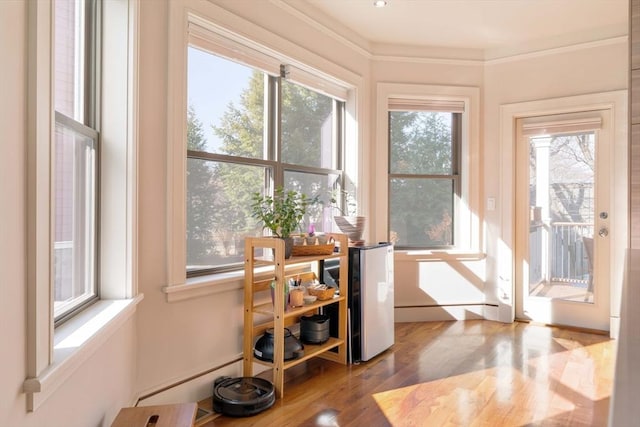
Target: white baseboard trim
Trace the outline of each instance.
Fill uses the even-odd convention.
[[[496,322],[501,321],[499,317],[499,307],[496,305],[484,305],[483,308],[483,317],[485,320],[496,321]]]
[[[216,378],[223,376],[237,377],[242,376],[242,360],[237,361],[223,366],[219,369],[186,380],[182,382],[177,382],[175,386],[170,386],[155,393],[149,393],[137,400],[136,406],[145,406],[169,404],[180,402],[196,402],[208,398],[212,395],[213,384]],[[464,320],[480,319],[497,320],[498,307],[482,304],[468,305],[436,306],[410,307],[395,307],[395,322],[401,323],[406,322]],[[261,365],[254,365],[254,376],[266,368]]]
[[[484,319],[486,306],[483,304],[475,305],[436,306],[410,307],[396,307],[394,312],[395,318],[395,322],[399,323],[406,322],[439,321],[461,320]]]
[[[620,330],[620,317],[611,316],[610,319],[610,335],[609,333],[610,338],[614,339],[618,339],[619,338]]]
[[[136,406],[145,406],[169,404],[173,404],[181,402],[196,402],[212,396],[213,384],[216,378],[223,376],[237,377],[242,375],[242,359],[231,364],[224,366],[217,370],[209,372],[178,384],[177,385],[139,399]]]

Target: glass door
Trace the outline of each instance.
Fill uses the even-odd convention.
[[[517,153],[517,249],[517,291],[516,318],[552,324],[567,325],[595,329],[608,329],[609,314],[608,305],[609,298],[605,272],[607,265],[608,210],[607,197],[598,197],[608,191],[607,145],[608,133],[603,128],[599,115],[586,119],[582,116],[579,120],[569,115],[520,120]]]

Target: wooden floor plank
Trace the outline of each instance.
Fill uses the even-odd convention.
[[[396,344],[389,350],[368,362],[346,366],[319,359],[313,359],[287,371],[283,399],[278,399],[272,408],[255,416],[243,418],[220,416],[202,425],[207,427],[236,426],[468,426],[486,427],[509,426],[606,426],[615,360],[615,342],[602,335],[523,323],[504,324],[490,321],[473,320],[448,322],[398,323],[395,328]],[[212,402],[208,399],[201,402],[201,406],[210,411]]]

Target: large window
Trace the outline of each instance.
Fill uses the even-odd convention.
[[[54,319],[59,322],[98,297],[96,282],[97,272],[97,223],[98,177],[97,173],[99,136],[97,130],[96,101],[98,97],[96,80],[98,17],[97,2],[90,0],[55,0],[54,5],[55,22],[54,27],[54,87],[55,127],[52,157],[52,195],[55,208],[53,214],[53,258]]]
[[[261,228],[250,215],[251,195],[256,192],[271,192],[278,187],[300,191],[310,196],[328,196],[331,189],[342,188],[343,175],[341,161],[343,134],[344,101],[320,91],[291,77],[287,66],[280,66],[276,73],[242,61],[232,60],[196,43],[188,46],[187,153],[186,234],[187,270],[188,276],[239,268],[244,258],[244,237],[263,234]],[[328,230],[331,225],[331,213],[320,204],[311,208],[304,220],[304,228],[314,224],[315,230]]]
[[[460,169],[462,103],[449,105],[445,108],[426,102],[422,103],[391,100],[388,119],[389,139],[389,238],[399,248],[445,248],[454,246],[457,241],[456,230],[457,208],[461,190]]]
[[[53,0],[24,2],[28,10],[26,155],[27,161],[27,254],[26,302],[27,306],[25,394],[28,411],[34,411],[55,394],[61,384],[68,380],[82,361],[98,350],[102,342],[132,314],[142,297],[137,295],[137,133],[136,120],[138,84],[137,19],[139,2],[132,0]]]

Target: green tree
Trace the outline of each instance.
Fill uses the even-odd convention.
[[[253,193],[262,189],[264,180],[264,170],[260,167],[223,162],[219,164],[216,176],[216,180],[219,184],[216,194],[216,199],[219,203],[218,214],[218,237],[225,242],[234,242],[236,246],[241,246],[241,242],[245,235],[257,233],[259,229],[256,225],[256,221],[251,218],[250,205]],[[233,156],[252,158],[262,158],[264,150],[264,74],[256,70],[253,73],[240,97],[239,105],[229,104],[218,125],[212,125],[214,133],[222,140],[221,153]]]
[[[212,234],[216,217],[210,214],[215,210],[215,197],[216,187],[214,178],[215,174],[215,167],[204,161],[195,159],[189,159],[187,170],[187,184],[188,188],[186,205],[187,215],[187,263],[191,265],[200,265],[210,262],[211,258],[215,253],[215,244]],[[190,105],[187,114],[187,150],[205,151],[205,138],[202,124],[196,117],[194,110]]]
[[[447,246],[453,244],[453,207],[454,181],[446,176],[453,175],[452,126],[452,113],[412,112],[391,112],[389,121],[391,142],[390,155],[391,173],[399,175],[390,182],[390,232],[397,237],[399,245],[417,247]]]
[[[283,162],[292,164],[321,167],[323,138],[330,140],[332,129],[331,125],[333,105],[333,100],[329,97],[323,95],[299,85],[285,81],[282,81],[282,104],[281,125],[282,153]]]
[[[264,149],[264,123],[265,119],[264,108],[264,73],[254,70],[246,88],[240,96],[240,105],[229,104],[218,125],[213,125],[213,131],[222,141],[221,152],[239,157],[262,158]]]
[[[331,122],[333,107],[332,99],[296,84],[283,82],[281,94],[282,112],[280,126],[282,145],[281,157],[283,162],[298,165],[321,167],[323,137],[331,136]],[[240,96],[239,105],[229,104],[218,125],[213,127],[214,133],[222,140],[221,152],[231,156],[255,158],[262,158],[264,154],[264,125],[265,121],[264,106],[264,91],[265,75],[258,71],[254,71],[246,88]],[[225,229],[236,235],[243,235],[260,231],[251,217],[249,208],[252,194],[263,189],[264,173],[263,169],[256,167],[222,163],[217,172],[216,178],[221,186],[216,198],[226,202],[220,207]],[[318,176],[312,174],[286,173],[284,188],[314,196],[322,191]],[[304,222],[314,222],[307,217]]]

